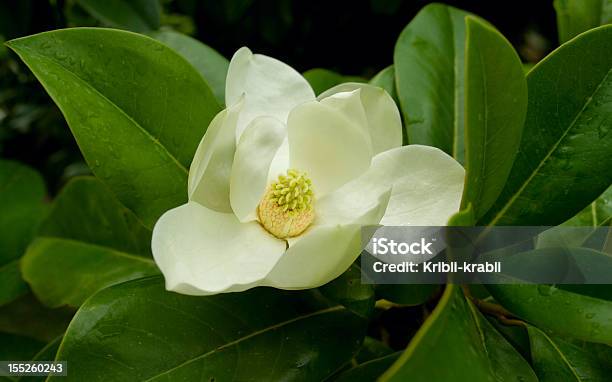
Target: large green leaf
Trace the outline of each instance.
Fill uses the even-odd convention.
[[[421,144],[438,147],[462,162],[464,157],[463,133],[464,119],[463,95],[464,79],[465,18],[469,13],[443,4],[429,4],[423,8],[401,33],[395,45],[394,63],[397,91],[403,117],[407,129],[408,141],[412,144]]]
[[[92,0],[76,0],[85,10],[105,25],[111,27],[126,29],[137,32],[141,32],[158,29],[160,25],[160,18],[161,8],[159,0],[106,0],[102,1]]]
[[[111,285],[130,280],[158,274],[159,270],[152,259],[118,251],[105,247],[65,239],[47,238],[41,238],[34,241],[23,258],[21,264],[23,276],[39,299],[46,305],[53,308],[65,305],[76,307],[80,305],[90,296],[96,292]]]
[[[337,278],[319,288],[322,294],[331,300],[343,305],[355,313],[368,318],[373,313],[375,301],[374,285],[370,284],[365,284],[361,282],[361,269],[357,263],[353,263],[350,268]]]
[[[435,284],[382,284],[376,286],[376,294],[377,298],[385,299],[394,303],[405,305],[419,305],[424,303],[433,295],[435,291],[439,290],[440,286]]]
[[[612,0],[554,0],[554,6],[556,11],[559,40],[562,43],[567,41],[579,34],[592,28],[602,25],[612,23]]]
[[[332,380],[338,382],[340,381],[345,382],[369,382],[374,381],[386,371],[397,359],[400,356],[401,352],[397,352],[395,353],[376,358],[354,366],[343,372]]]
[[[534,67],[527,76],[529,92],[529,105],[520,148],[507,183],[498,200],[480,223],[499,225],[557,225],[572,217],[603,193],[612,183],[612,125],[612,103],[608,102],[612,94],[612,54],[612,26],[605,26],[587,32],[563,45]]]
[[[588,226],[597,227],[602,225],[609,221],[612,216],[612,186],[607,189],[607,190],[588,206],[574,217],[562,224],[565,226]]]
[[[198,144],[212,118],[219,110],[219,106],[208,86],[196,70],[180,55],[156,40],[129,32],[92,28],[78,28],[47,32],[11,41],[7,44],[24,60],[62,111],[87,161],[95,175],[104,181],[127,207],[133,210],[149,228],[163,212],[185,202],[188,167]]]
[[[42,342],[49,342],[61,334],[64,333],[75,311],[67,308],[51,309],[44,306],[30,293],[27,294],[4,306],[0,307],[0,332],[11,333],[37,339]]]
[[[585,245],[585,242],[603,225],[608,225],[612,220],[612,187],[609,187],[603,194],[584,209],[573,217],[556,227],[552,227],[538,236],[537,244],[538,248],[549,247],[579,247]],[[593,229],[587,229],[584,227],[590,227]],[[602,247],[597,248],[602,250]]]
[[[592,352],[591,349],[585,349],[558,338],[554,339],[537,328],[532,326],[528,326],[528,330],[531,350],[532,362],[540,382],[574,381],[579,382],[587,381],[600,382],[609,381],[612,370],[612,359],[601,359],[596,352]]]
[[[396,102],[398,102],[397,93],[395,85],[395,73],[393,65],[390,65],[379,72],[368,82],[371,84],[380,87],[387,91]]]
[[[50,213],[41,225],[39,235],[43,236],[69,239],[111,248],[121,251],[147,257],[151,257],[151,231],[143,226],[132,212],[123,206],[111,193],[105,184],[93,177],[79,177],[71,180],[61,191],[54,201]]]
[[[304,78],[308,81],[317,95],[320,94],[336,85],[347,82],[367,82],[365,79],[357,76],[346,76],[327,69],[319,68],[314,68],[303,73]]]
[[[457,286],[448,285],[438,305],[413,339],[406,350],[393,366],[381,377],[381,381],[517,381],[537,381],[535,375],[527,363],[516,351],[465,298]]]
[[[180,54],[194,66],[210,86],[219,104],[225,104],[225,87],[226,77],[229,65],[229,61],[215,50],[195,39],[177,32],[171,31],[159,31],[151,33],[151,36],[167,45]]]
[[[66,380],[94,380],[102,375],[105,380],[119,381],[240,380],[324,380],[348,362],[357,350],[363,337],[367,321],[338,305],[331,305],[313,292],[287,292],[266,288],[259,288],[240,293],[231,293],[205,297],[186,296],[165,291],[161,277],[133,281],[108,288],[95,295],[83,305],[71,323],[56,359],[70,359],[70,371]]]
[[[592,342],[612,344],[612,302],[594,295],[607,292],[592,287],[599,287],[587,285],[591,291],[584,288],[572,287],[558,287],[547,285],[519,284],[491,284],[486,287],[496,300],[515,315],[539,327],[544,328],[557,334]],[[594,296],[579,293],[590,293]]]
[[[140,224],[134,215],[115,199],[103,183],[93,177],[85,177],[72,180],[57,197],[50,214],[41,227],[40,234],[44,237],[35,241],[29,248],[21,263],[23,275],[39,299],[48,306],[55,307],[63,305],[78,306],[88,297],[97,291],[110,285],[140,277],[158,274],[158,270],[150,255],[151,232]]]
[[[508,177],[519,145],[527,108],[527,86],[520,59],[510,43],[496,30],[475,18],[468,16],[466,20],[467,30],[466,34],[465,71],[465,147],[466,181],[462,201],[462,210],[471,203],[476,220],[484,215],[499,195]]]
[[[34,170],[17,162],[0,160],[0,305],[4,305],[28,291],[27,286],[22,279],[19,270],[19,259],[24,253],[27,246],[34,236],[40,222],[44,217],[47,207],[43,202],[46,192],[45,184],[41,176]]]

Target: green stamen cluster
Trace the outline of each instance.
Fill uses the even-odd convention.
[[[272,184],[273,194],[271,201],[275,202],[280,207],[282,207],[283,212],[297,213],[309,210],[312,208],[313,193],[311,180],[304,173],[291,169],[287,171],[287,175],[280,175],[277,182]]]
[[[271,234],[280,239],[285,239],[291,237],[295,237],[301,234],[311,225],[315,218],[314,203],[314,193],[311,180],[303,173],[296,170],[289,170],[286,175],[279,176],[278,181],[271,184],[264,195],[258,206],[257,211],[259,221],[264,228]]]

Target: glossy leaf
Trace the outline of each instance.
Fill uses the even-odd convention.
[[[27,292],[28,288],[22,279],[19,270],[19,259],[24,253],[27,246],[34,236],[40,222],[44,217],[47,207],[43,202],[46,192],[45,184],[41,176],[34,170],[17,162],[0,160],[0,295],[0,305],[4,305]]]
[[[210,121],[220,108],[210,89],[198,73],[186,60],[169,48],[151,38],[123,31],[91,28],[76,28],[47,32],[11,41],[7,44],[24,60],[62,111],[92,171],[109,186],[122,202],[150,228],[163,212],[186,201],[187,171],[196,148]]]
[[[220,105],[225,105],[225,85],[226,77],[229,65],[229,61],[215,50],[195,39],[177,32],[171,31],[158,31],[151,33],[151,36],[167,45],[183,56],[186,60],[190,62],[206,81],[209,85],[217,100]]]
[[[587,381],[608,381],[612,371],[612,364],[610,359],[600,359],[596,353],[572,344],[561,339],[551,337],[537,328],[532,326],[528,326],[530,345],[533,365],[540,382],[574,381],[578,382]]]
[[[379,72],[368,82],[371,84],[382,88],[397,102],[398,102],[397,93],[395,85],[395,71],[393,65],[390,65]]]
[[[467,30],[466,34],[465,121],[465,147],[466,181],[462,201],[462,210],[472,203],[475,219],[483,216],[499,195],[509,175],[519,144],[527,107],[527,86],[520,59],[512,46],[498,31],[470,15],[466,20]]]
[[[376,286],[376,294],[378,298],[387,300],[397,304],[406,305],[419,305],[425,303],[436,291],[440,289],[440,285],[430,284],[382,284]]]
[[[315,92],[316,96],[331,88],[339,84],[347,82],[368,82],[364,79],[357,76],[346,76],[327,69],[319,68],[314,68],[303,73],[303,75],[310,84]]]
[[[583,32],[601,25],[612,23],[612,1],[608,0],[554,0],[554,6],[557,16],[557,24],[559,37],[559,41],[563,43]]]
[[[374,285],[370,284],[365,284],[361,282],[361,270],[358,264],[354,263],[350,268],[337,278],[329,283],[319,288],[322,294],[331,300],[343,305],[356,314],[368,317],[373,313],[375,301]]]
[[[384,381],[429,381],[436,380],[495,381],[538,381],[527,363],[502,336],[480,314],[465,298],[457,286],[448,285],[438,305],[417,333],[403,354],[379,380]]]
[[[39,299],[46,305],[53,308],[65,305],[76,307],[80,306],[87,298],[96,292],[111,285],[160,273],[153,259],[118,251],[105,247],[65,239],[51,238],[40,238],[32,243],[22,261],[22,270],[23,276]]]
[[[518,284],[491,284],[486,287],[498,302],[515,315],[538,327],[567,337],[605,344],[612,344],[612,301],[577,293],[584,288],[575,288],[575,292],[548,285]]]
[[[395,352],[386,344],[381,341],[376,339],[372,337],[366,336],[363,341],[362,345],[358,353],[354,358],[357,364],[361,364],[371,360],[383,357]]]
[[[89,0],[76,0],[85,10],[101,22],[106,26],[130,30],[136,32],[141,32],[158,29],[160,25],[160,18],[161,8],[159,0],[107,0],[103,1]]]
[[[568,247],[579,247],[584,245],[596,230],[599,227],[607,225],[612,221],[612,185],[602,195],[573,217],[556,227],[550,228],[538,236],[537,244],[538,248],[563,246]],[[584,228],[571,228],[574,227],[592,227],[592,230]],[[603,249],[601,247],[596,249]]]
[[[529,72],[527,79],[529,91],[529,105],[521,144],[509,178],[499,198],[479,224],[508,225],[557,225],[570,218],[586,207],[609,187],[612,182],[612,157],[609,150],[612,145],[612,104],[609,100],[612,96],[612,55],[608,54],[612,49],[612,25],[589,31],[565,44],[552,53]]]
[[[112,381],[157,380],[277,380],[281,379],[324,380],[350,360],[359,347],[364,334],[366,321],[341,306],[331,305],[317,298],[313,292],[285,292],[267,288],[259,288],[244,292],[204,297],[185,296],[165,291],[162,278],[157,277],[128,282],[105,289],[87,301],[76,315],[64,337],[57,359],[69,359],[71,364],[69,376],[60,380],[90,380],[100,375]]]
[[[597,227],[603,225],[612,218],[612,186],[610,186],[604,193],[583,210],[563,224],[565,226],[588,226]]]
[[[333,381],[338,382],[369,382],[374,381],[386,371],[397,359],[401,355],[401,351],[373,359],[357,365],[339,374]]]
[[[121,251],[147,257],[151,257],[151,231],[146,228],[137,220],[136,216],[116,199],[105,184],[93,177],[79,177],[71,180],[61,191],[54,201],[50,213],[41,225],[39,235],[47,237],[63,238],[108,247]]]
[[[40,233],[43,237],[35,241],[29,248],[21,263],[23,275],[39,299],[48,306],[53,307],[68,305],[77,307],[88,297],[102,288],[121,282],[159,273],[150,253],[151,232],[141,225],[133,214],[117,201],[103,183],[91,176],[73,179],[58,196],[48,217],[41,227]]]
[[[420,144],[438,147],[462,162],[464,157],[463,135],[464,115],[463,99],[464,81],[465,18],[469,13],[443,4],[429,4],[422,9],[401,33],[396,43],[394,53],[394,63],[396,82],[396,87],[409,142],[413,144]]]
[[[42,342],[46,343],[64,333],[75,311],[66,308],[54,309],[50,309],[44,306],[30,293],[27,294],[4,306],[0,307],[0,332],[12,333],[36,339]]]

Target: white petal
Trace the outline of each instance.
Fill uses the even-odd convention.
[[[235,142],[235,130],[239,114],[244,102],[240,101],[233,106],[220,112],[211,122],[197,149],[191,164],[188,179],[188,195],[189,199],[197,202],[211,209],[221,212],[231,212],[229,196],[230,175],[236,146]]]
[[[345,116],[344,113],[324,104],[317,102],[311,102],[296,107],[290,114],[288,120],[288,131],[290,166],[300,171],[306,171],[312,180],[316,199],[348,182],[368,169],[372,157],[370,139],[357,124]]]
[[[255,212],[258,204],[265,192],[268,182],[268,175],[271,162],[276,153],[286,136],[286,129],[283,123],[272,117],[257,117],[247,128],[242,135],[236,150],[231,174],[230,193],[231,206],[238,219],[243,222],[255,220],[256,216]]]
[[[351,92],[356,90],[360,90],[361,99],[367,119],[373,146],[374,155],[402,145],[402,125],[400,113],[395,103],[390,95],[384,89],[369,84],[359,83],[345,83],[336,86],[322,93],[317,99],[324,100],[329,97],[344,92]]]
[[[331,107],[341,112],[349,119],[362,129],[364,136],[370,137],[369,125],[368,122],[361,98],[361,91],[358,89],[353,91],[336,93],[320,101],[323,104]]]
[[[256,222],[240,223],[234,215],[216,212],[206,208],[193,201],[164,213],[153,229],[152,250],[154,259],[166,278],[166,289],[181,293],[195,295],[204,295],[245,290],[258,285],[267,275],[284,253],[287,243],[270,235]]]
[[[279,148],[275,154],[269,169],[268,179],[268,183],[271,183],[277,180],[279,175],[284,175],[290,167],[289,152],[289,145],[287,136],[286,135]]]
[[[361,241],[360,237],[361,225],[346,225],[344,226],[321,226],[313,227],[301,236],[300,240],[291,246],[269,274],[262,284],[282,289],[304,289],[317,287],[325,284],[342,274],[354,261],[360,253]]]
[[[245,106],[241,113],[236,131],[236,139],[238,139],[248,124],[256,117],[265,115],[275,117],[285,124],[289,112],[297,105],[315,99],[315,94],[308,82],[304,79],[302,75],[286,64],[273,58],[253,53],[247,48],[243,47],[236,52],[232,58],[228,70],[226,82],[226,105],[234,105],[243,94]]]
[[[462,193],[465,173],[460,164],[441,150],[427,146],[411,145],[390,150],[374,156],[370,169],[362,175],[334,192],[327,195],[316,203],[318,224],[330,224],[343,221],[355,221],[369,209],[376,199],[392,188],[391,196],[385,213],[380,223],[384,225],[444,226],[449,217],[458,211]]]

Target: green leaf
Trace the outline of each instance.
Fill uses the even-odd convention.
[[[586,381],[608,381],[609,377],[612,372],[612,364],[610,359],[605,360],[598,357],[596,353],[579,347],[570,343],[557,338],[554,339],[537,328],[529,325],[528,329],[532,358],[532,362],[540,382],[575,381],[579,382]]]
[[[339,374],[333,381],[338,382],[367,382],[374,381],[386,371],[398,358],[401,354],[401,351],[373,359],[357,365]]]
[[[381,377],[380,381],[448,381],[452,380],[461,381],[538,381],[527,363],[502,336],[480,314],[455,285],[448,285],[438,305],[414,337],[406,350],[393,366]]]
[[[581,33],[601,25],[612,23],[612,1],[608,0],[554,0],[554,7],[556,11],[559,40],[562,44]]]
[[[552,247],[575,247],[588,246],[589,240],[593,238],[597,233],[597,229],[602,226],[608,225],[612,220],[612,186],[602,194],[602,195],[580,212],[573,217],[556,227],[550,228],[538,236],[537,245],[538,248]],[[593,227],[590,230],[584,227]],[[600,245],[597,249],[603,249]]]
[[[160,25],[160,20],[161,8],[159,0],[107,0],[103,1],[91,0],[76,0],[85,10],[106,26],[130,30],[136,32],[143,32],[158,29]]]
[[[29,289],[22,277],[20,269],[20,259],[17,259],[4,264],[5,265],[0,266],[0,306],[6,304],[27,293]]]
[[[0,307],[0,332],[6,332],[33,338],[45,343],[52,340],[61,334],[64,333],[71,319],[74,314],[73,310],[65,308],[57,309],[50,309],[44,306],[30,293],[27,294],[4,306]]]
[[[599,227],[609,221],[612,216],[612,185],[601,195],[587,207],[572,218],[561,225],[565,226],[586,226]]]
[[[357,263],[353,263],[351,267],[336,279],[321,287],[319,289],[323,295],[333,301],[343,305],[353,312],[364,317],[368,317],[373,313],[375,301],[374,285],[370,284],[365,284],[361,282],[361,269]]]
[[[498,200],[479,224],[504,225],[558,225],[585,208],[612,184],[612,157],[609,152],[612,145],[611,125],[612,115],[612,104],[608,101],[612,95],[612,55],[608,54],[612,49],[612,25],[589,31],[561,46],[532,69],[527,76],[529,92],[529,105],[521,144],[509,178]]]
[[[24,60],[62,111],[92,171],[109,186],[122,202],[150,228],[163,212],[185,202],[188,169],[198,144],[212,118],[220,109],[210,89],[198,73],[185,59],[161,43],[147,37],[124,31],[92,28],[77,28],[47,32],[11,41],[7,44]]]
[[[395,73],[393,65],[390,65],[379,72],[368,82],[371,84],[382,88],[398,103],[397,93],[395,85]]]
[[[526,359],[530,359],[531,355],[530,350],[529,337],[525,325],[507,325],[501,322],[495,317],[490,316],[486,317],[489,321],[498,332],[503,335],[506,340]]]
[[[107,187],[97,179],[90,177],[75,178],[65,187],[56,199],[51,212],[41,227],[40,235],[45,236],[37,240],[29,247],[21,265],[24,279],[28,282],[36,295],[43,303],[51,307],[66,305],[77,307],[88,297],[101,289],[114,284],[159,273],[150,253],[151,232],[140,224],[134,215],[113,197]]]
[[[321,68],[314,68],[303,73],[303,75],[312,87],[316,95],[318,95],[331,88],[339,84],[347,82],[368,82],[365,79],[357,76],[345,76],[330,70]]]
[[[22,279],[19,270],[19,260],[24,253],[27,246],[34,236],[40,222],[44,218],[47,208],[43,200],[46,195],[46,189],[42,177],[34,170],[20,163],[6,160],[0,160],[0,293],[0,306],[12,301],[19,296],[27,292],[27,286]]]
[[[276,380],[283,379],[322,380],[330,376],[352,358],[361,343],[367,322],[341,306],[331,305],[311,291],[301,292],[288,292],[265,288],[257,288],[244,292],[202,297],[185,296],[165,291],[162,278],[154,277],[117,285],[99,292],[83,305],[71,323],[56,359],[67,359],[71,362],[68,376],[57,380],[79,381],[90,380],[101,375],[112,381],[157,380]]]
[[[397,304],[414,306],[415,305],[419,305],[425,303],[441,286],[434,284],[382,284],[376,286],[376,292],[377,298],[387,300]]]
[[[465,146],[466,180],[461,206],[462,210],[472,203],[476,220],[483,216],[498,197],[509,175],[519,144],[527,107],[527,86],[520,59],[510,43],[495,29],[469,15],[466,19],[467,30],[466,34],[465,73]]]
[[[49,237],[64,238],[107,247],[121,251],[151,258],[151,231],[143,226],[132,212],[122,205],[111,193],[104,183],[92,177],[78,177],[72,179],[61,191],[54,201],[50,213],[40,226],[39,235]]]
[[[53,308],[65,305],[76,307],[80,306],[87,298],[96,292],[109,286],[126,281],[159,274],[159,270],[153,260],[148,258],[118,251],[105,247],[65,239],[49,238],[39,238],[32,243],[22,261],[22,271],[24,279],[28,282],[36,296],[46,305]]]
[[[195,39],[177,32],[171,31],[160,31],[151,33],[152,37],[162,42],[173,49],[184,57],[197,70],[210,86],[219,104],[224,106],[225,102],[225,87],[226,77],[229,65],[229,61],[215,50]]]
[[[488,284],[487,288],[496,300],[515,315],[539,327],[560,335],[597,343],[612,344],[612,301],[583,294],[579,294],[582,288],[576,288],[572,291],[549,285],[517,284]],[[583,293],[588,291],[582,289]]]
[[[423,8],[401,33],[396,43],[394,53],[394,63],[397,91],[403,117],[407,129],[408,141],[412,144],[420,144],[438,147],[463,163],[464,153],[463,139],[464,111],[463,103],[464,73],[465,17],[470,14],[452,7],[440,4],[429,4]]]
[[[371,360],[383,357],[395,352],[387,345],[381,341],[371,337],[366,336],[363,341],[362,345],[358,353],[354,358],[357,363],[361,364]]]

